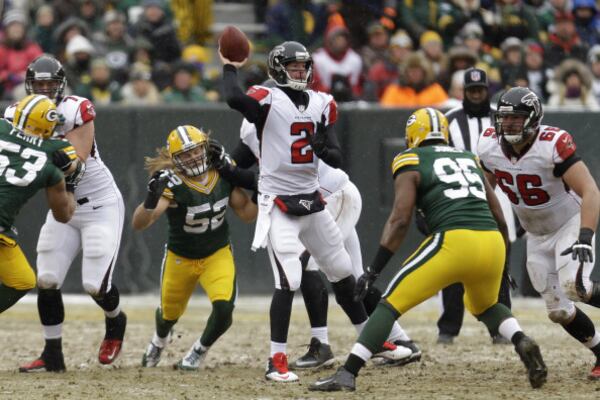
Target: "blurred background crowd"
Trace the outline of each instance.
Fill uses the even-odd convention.
[[[219,102],[221,97],[220,66],[216,53],[218,35],[225,25],[232,24],[241,28],[252,40],[252,58],[240,73],[241,84],[247,87],[267,80],[266,56],[273,45],[286,40],[302,41],[313,53],[313,88],[332,93],[339,102],[373,102],[388,107],[412,108],[429,105],[450,108],[461,104],[463,96],[463,71],[473,65],[487,71],[492,98],[508,86],[529,86],[549,107],[600,110],[600,0],[250,0],[246,1],[188,0],[6,0],[0,2],[2,9],[0,40],[0,97],[10,102],[25,95],[23,83],[28,63],[44,52],[54,54],[65,66],[70,93],[90,98],[96,104],[120,103],[136,105]]]

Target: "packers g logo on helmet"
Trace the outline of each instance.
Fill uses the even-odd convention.
[[[54,102],[44,95],[29,95],[19,102],[16,107],[13,122],[13,126],[18,130],[27,134],[41,137],[45,139],[51,137],[58,122],[58,114]]]
[[[406,144],[408,148],[414,148],[419,147],[421,143],[427,140],[443,140],[446,144],[449,141],[448,124],[446,117],[438,110],[431,108],[422,108],[414,112],[408,119],[405,132],[406,138]]]
[[[208,154],[208,135],[195,127],[188,124],[183,126],[179,126],[170,133],[167,139],[167,148],[175,166],[178,170],[187,176],[192,177],[199,176],[205,173],[210,168]]]

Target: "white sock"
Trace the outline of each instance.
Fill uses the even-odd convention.
[[[398,322],[394,322],[388,338],[388,341],[393,343],[393,342],[397,340],[408,341],[412,340],[410,338],[402,328],[399,324]]]
[[[511,340],[513,336],[517,332],[523,331],[522,330],[518,322],[515,317],[511,317],[506,319],[499,325],[498,330],[501,335],[506,339]]]
[[[365,322],[359,324],[355,324],[354,326],[358,334],[360,335],[364,327],[365,326],[366,326],[368,320],[363,321]]]
[[[48,325],[43,325],[43,330],[44,338],[47,339],[58,339],[62,337],[62,323],[60,324],[46,326]]]
[[[206,352],[209,350],[210,346],[206,346],[202,344],[200,338],[193,344],[194,349],[198,349],[202,352]]]
[[[321,343],[325,344],[329,344],[328,339],[328,328],[329,327],[326,326],[322,327],[311,327],[311,337],[314,337],[318,339]]]
[[[355,343],[353,347],[352,348],[351,353],[357,356],[366,362],[371,358],[372,354],[365,346],[359,343]]]
[[[600,343],[600,335],[597,330],[594,335],[591,339],[584,343],[585,346],[591,349]]]
[[[286,349],[287,343],[280,343],[271,341],[271,345],[270,356],[273,357],[274,355],[275,354],[281,352],[285,354],[286,353]]]
[[[168,340],[168,334],[166,338],[162,338],[155,332],[152,339],[152,343],[156,346],[160,348],[164,348],[167,344]]]
[[[105,316],[108,318],[114,318],[118,316],[120,314],[121,310],[119,305],[117,305],[117,306],[114,310],[110,311],[108,311],[104,310]]]

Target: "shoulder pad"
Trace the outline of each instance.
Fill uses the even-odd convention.
[[[419,157],[417,153],[412,151],[407,151],[397,155],[394,159],[392,163],[392,175],[395,176],[402,169],[409,166],[414,166],[419,165]]]

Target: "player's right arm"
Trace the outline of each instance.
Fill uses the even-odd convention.
[[[164,197],[161,197],[158,202],[155,209],[149,209],[145,208],[144,203],[140,203],[134,212],[132,223],[134,230],[144,230],[150,226],[166,211],[170,204],[170,200]]]
[[[262,107],[259,101],[255,97],[245,94],[239,85],[237,74],[237,68],[231,64],[225,64],[223,67],[223,80],[225,99],[229,107],[240,112],[250,123],[256,123],[260,121],[262,116]]]
[[[496,196],[493,188],[490,183],[490,179],[486,174],[486,178],[484,181],[486,196],[490,209],[495,220],[498,226],[499,230],[502,235],[507,249],[510,243],[508,233],[508,227],[504,217],[502,209],[499,201]],[[492,174],[490,174],[494,180],[495,181]]]
[[[58,222],[67,223],[71,218],[75,210],[76,205],[73,193],[66,190],[66,185],[64,179],[55,184],[46,188],[47,201],[50,209],[51,209],[53,216]]]

